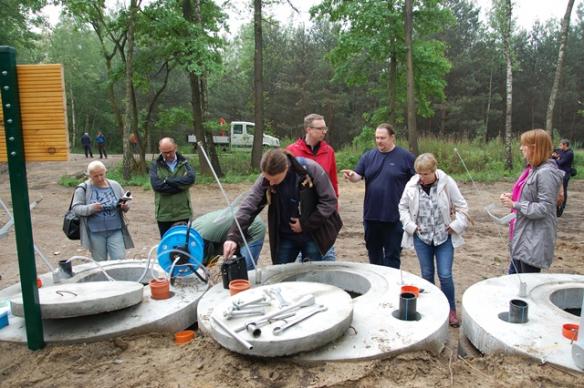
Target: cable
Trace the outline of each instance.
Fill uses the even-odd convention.
[[[235,216],[232,205],[219,179],[201,142],[199,140],[198,144],[203,155],[219,187],[230,210],[232,218],[233,218],[236,224],[243,241],[246,249],[253,265],[255,272],[255,281],[258,285],[260,276],[257,266],[253,257],[247,241],[238,220]]]

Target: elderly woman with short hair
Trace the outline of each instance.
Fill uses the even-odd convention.
[[[449,323],[451,327],[459,327],[459,322],[456,312],[455,291],[452,272],[454,249],[464,243],[462,235],[468,226],[469,221],[467,204],[454,180],[443,171],[437,168],[437,162],[433,154],[426,153],[417,157],[414,164],[416,173],[406,185],[399,204],[400,218],[403,225],[404,233],[402,241],[402,248],[415,248],[420,263],[422,278],[434,284],[435,261],[442,291],[447,298],[450,306]]]
[[[116,260],[125,258],[125,250],[134,246],[122,214],[130,209],[127,202],[121,200],[125,195],[120,183],[106,178],[107,169],[101,161],[92,161],[88,166],[87,170],[88,180],[82,184],[76,187],[72,207],[73,211],[80,217],[80,241],[82,246],[90,250],[94,260],[99,261],[110,259]]]

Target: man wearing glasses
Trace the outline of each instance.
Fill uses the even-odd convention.
[[[315,161],[322,167],[329,177],[337,198],[339,197],[338,182],[335,153],[334,149],[324,140],[328,130],[323,115],[313,114],[307,115],[304,119],[304,124],[305,134],[304,138],[300,138],[294,143],[290,144],[287,148],[295,157],[304,157]],[[334,246],[323,256],[322,260],[328,260],[333,261],[337,258]]]

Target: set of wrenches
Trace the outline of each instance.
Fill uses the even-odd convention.
[[[288,301],[282,296],[281,291],[277,286],[264,290],[264,294],[258,297],[248,301],[236,300],[223,312],[223,317],[227,320],[244,317],[256,317],[245,322],[240,326],[233,330],[219,320],[213,317],[214,322],[218,325],[232,337],[248,349],[253,349],[253,345],[244,339],[239,333],[246,330],[253,338],[257,338],[261,336],[262,332],[261,328],[274,323],[279,323],[272,328],[272,334],[278,336],[290,328],[305,320],[319,313],[327,310],[326,306],[315,303],[315,299],[314,295],[310,294],[304,296],[292,303]],[[278,310],[266,314],[266,307],[271,306],[272,299],[276,301],[278,305]]]

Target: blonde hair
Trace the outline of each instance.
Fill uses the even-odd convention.
[[[419,155],[416,159],[414,163],[414,168],[417,173],[429,171],[430,172],[435,172],[437,169],[437,161],[434,155],[430,153],[426,153]]]
[[[528,154],[528,162],[531,166],[536,167],[540,165],[551,157],[553,149],[552,139],[548,132],[542,129],[535,129],[524,132],[521,136],[520,141],[521,145],[530,147],[530,151]]]
[[[89,176],[91,173],[92,172],[96,170],[102,170],[106,173],[107,169],[104,164],[100,161],[95,160],[95,161],[90,162],[87,168],[87,175]]]

